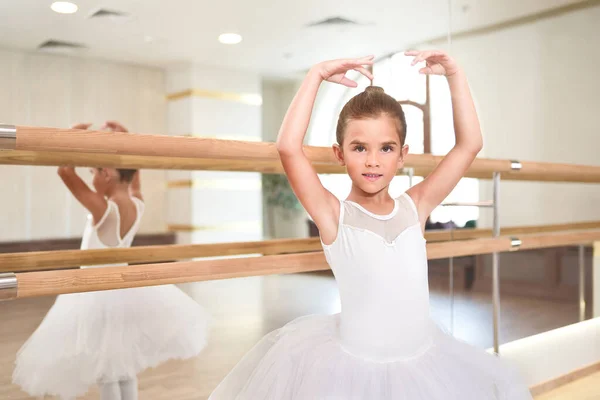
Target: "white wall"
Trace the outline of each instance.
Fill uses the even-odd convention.
[[[168,104],[168,115],[169,133],[173,135],[188,135],[221,139],[255,141],[261,140],[261,91],[260,76],[254,72],[208,67],[189,63],[171,66],[167,71],[167,94],[190,91],[194,94],[171,99]],[[195,171],[169,171],[167,175],[170,182],[187,180],[193,184],[169,188],[167,222],[173,225],[184,225],[187,229],[179,230],[177,237],[179,243],[206,243],[255,241],[263,238],[260,174],[249,172]]]
[[[600,54],[598,48],[600,33],[600,6],[524,26],[472,38],[455,40],[450,51],[465,68],[475,96],[484,133],[484,148],[481,157],[595,165],[599,165],[600,134],[595,120],[600,104],[600,80],[597,76]],[[545,224],[591,220],[600,220],[600,185],[533,183],[503,183],[501,187],[501,226]],[[488,181],[481,184],[481,199],[491,199],[491,185]],[[484,211],[482,215],[483,226],[491,224],[491,214]]]
[[[263,102],[262,109],[262,140],[266,142],[275,142],[282,122],[286,112],[302,81],[290,81],[262,80],[262,87]]]
[[[263,104],[262,107],[262,140],[265,142],[275,142],[282,122],[289,106],[299,87],[302,82],[301,80],[277,81],[263,80],[262,85]],[[263,194],[263,229],[265,238],[296,238],[307,237],[309,232],[307,221],[308,217],[304,210],[287,210],[277,207],[267,205]]]
[[[77,122],[92,122],[98,127],[108,119],[119,120],[132,132],[149,133],[166,133],[166,110],[164,73],[157,69],[60,56],[0,50],[0,122],[9,124],[60,127],[67,127]],[[85,211],[64,188],[53,167],[2,166],[0,168],[1,185],[0,208],[0,241],[22,240],[80,236],[83,229]],[[142,182],[147,206],[140,232],[160,232],[165,230],[165,184],[164,171],[143,171]],[[80,169],[81,175],[87,178],[91,176],[87,169]]]

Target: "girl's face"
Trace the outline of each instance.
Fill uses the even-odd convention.
[[[408,146],[401,145],[395,122],[392,118],[384,115],[377,118],[354,120],[348,122],[344,136],[342,148],[334,145],[334,151],[341,164],[346,166],[349,175],[355,187],[368,194],[375,194],[387,188],[399,169],[403,167],[405,157],[408,151]]]

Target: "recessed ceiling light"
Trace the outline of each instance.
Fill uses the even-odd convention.
[[[225,33],[220,35],[218,39],[220,43],[225,44],[237,44],[241,42],[242,40],[242,36],[238,34],[234,33]]]
[[[69,2],[62,1],[58,1],[51,4],[51,9],[56,12],[58,13],[65,14],[72,14],[77,12],[78,11],[78,7],[76,4]]]

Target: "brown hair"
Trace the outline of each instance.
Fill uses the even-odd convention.
[[[132,182],[136,172],[139,171],[136,169],[116,169],[119,175],[119,181],[123,183],[130,183]],[[100,171],[104,168],[95,168],[99,171]]]
[[[407,127],[404,113],[400,104],[392,97],[384,92],[383,88],[374,86],[369,86],[361,93],[355,96],[346,103],[341,112],[337,124],[336,135],[337,143],[341,146],[343,141],[346,128],[349,121],[360,119],[376,118],[382,115],[386,115],[392,118],[396,121],[396,128],[402,146],[404,145]]]
[[[121,182],[131,183],[133,180],[135,173],[139,170],[135,169],[117,169],[119,176]]]
[[[136,172],[139,170],[135,169],[122,169],[116,168],[119,175],[120,182],[128,183],[132,182]],[[127,132],[127,129],[125,128],[117,122],[107,122],[105,125],[106,130],[113,132]]]

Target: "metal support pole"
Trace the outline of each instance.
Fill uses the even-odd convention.
[[[449,261],[449,273],[450,277],[449,279],[450,301],[450,333],[454,336],[454,258],[450,256]]]
[[[584,321],[586,317],[585,287],[585,249],[584,245],[579,245],[579,297],[579,320]]]
[[[409,168],[408,171],[409,183],[409,187],[411,187],[413,186],[414,172],[414,168]]]
[[[499,253],[493,253],[493,292],[492,296],[493,306],[493,336],[494,352],[499,355],[499,337],[500,315],[500,297],[499,274]],[[496,172],[493,175],[493,237],[498,237],[500,234],[499,211],[499,199],[500,173]]]

